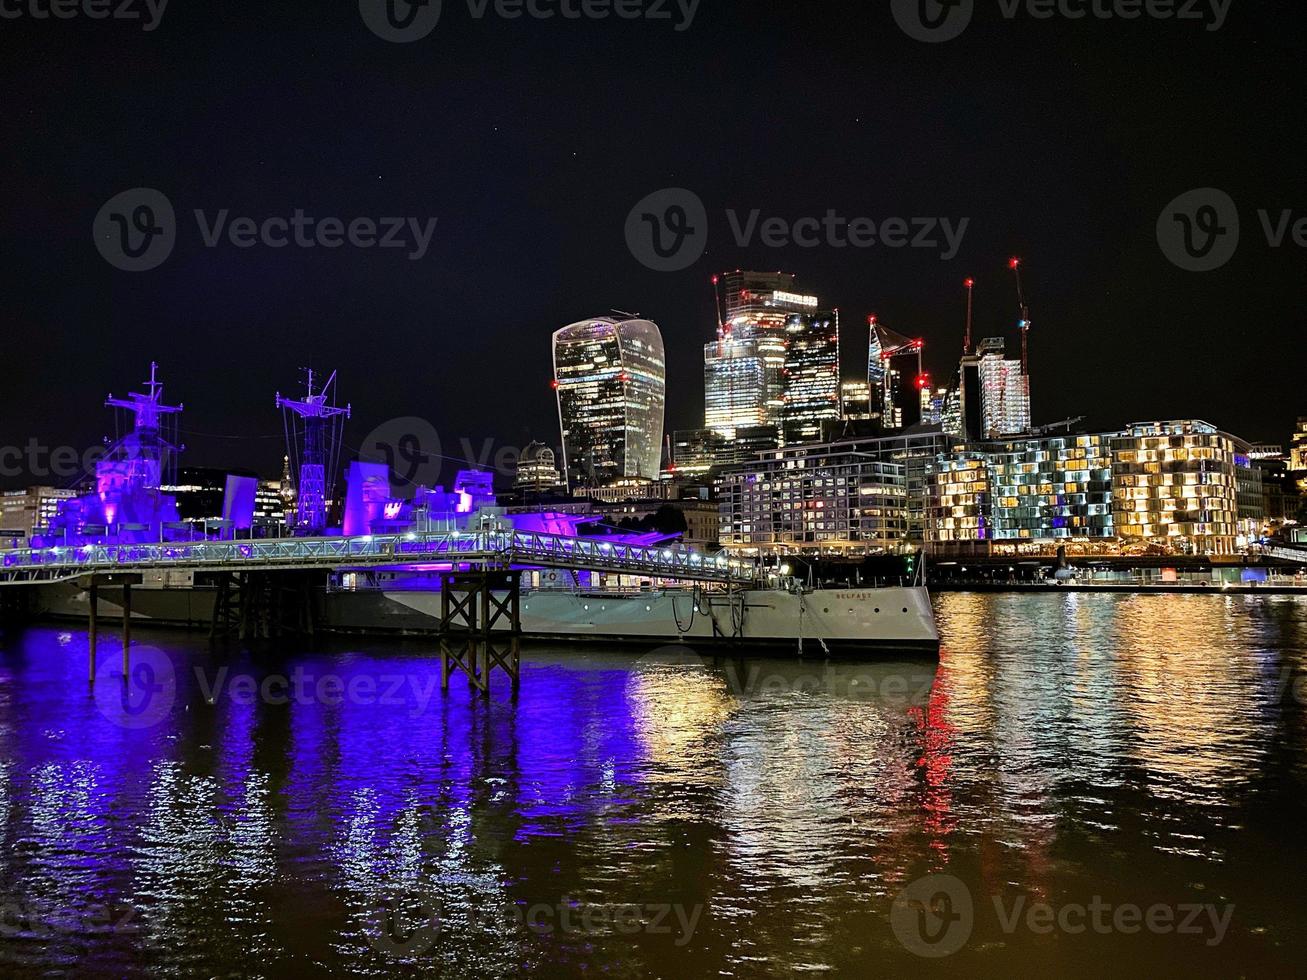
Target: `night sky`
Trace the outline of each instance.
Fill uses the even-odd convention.
[[[1220,31],[1192,21],[1003,18],[998,0],[977,0],[975,19],[960,38],[930,45],[907,37],[884,2],[765,4],[704,0],[686,31],[671,21],[473,18],[464,0],[447,0],[435,31],[413,44],[386,43],[365,26],[357,3],[215,3],[174,0],[153,32],[130,20],[0,19],[0,209],[5,228],[0,444],[92,445],[113,428],[103,397],[137,387],[158,359],[171,401],[183,400],[187,463],[278,470],[283,443],[273,392],[296,392],[300,366],[339,370],[341,398],[353,403],[347,446],[390,417],[427,417],[445,445],[558,441],[548,341],[556,327],[618,307],[658,322],[668,350],[668,430],[702,425],[702,345],[714,335],[711,273],[734,268],[784,269],[842,313],[845,376],[864,373],[867,314],[926,342],[927,365],[940,383],[957,368],[967,276],[976,276],[977,336],[1006,332],[1015,348],[1016,295],[1006,257],[1022,255],[1032,313],[1032,401],[1036,423],[1085,414],[1096,428],[1138,419],[1200,417],[1253,440],[1287,441],[1295,415],[1304,413],[1304,248],[1267,245],[1257,209],[1306,215],[1302,5],[1234,0]],[[405,250],[205,247],[192,211],[287,218],[299,207],[312,216],[439,219],[428,255],[411,262]],[[943,262],[938,249],[737,246],[725,209],[772,215],[970,219],[958,256]],[[1154,227],[1168,201],[1201,186],[1223,189],[1238,203],[1242,232],[1237,254],[1216,272],[1184,272],[1161,254]],[[162,190],[178,213],[177,247],[162,266],[137,274],[114,269],[96,250],[91,225],[106,200],[136,186]],[[681,272],[652,272],[632,257],[622,230],[635,202],[665,186],[691,188],[708,208],[708,250]]]

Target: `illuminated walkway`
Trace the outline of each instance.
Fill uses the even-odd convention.
[[[68,581],[90,573],[129,572],[163,569],[202,571],[324,569],[394,566],[434,562],[481,569],[507,568],[517,565],[638,575],[692,581],[751,584],[762,574],[754,563],[720,555],[708,556],[676,548],[658,548],[556,535],[515,531],[469,531],[340,537],[70,546],[0,552],[0,585]]]

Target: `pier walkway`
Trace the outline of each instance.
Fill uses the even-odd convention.
[[[763,573],[755,563],[721,555],[705,555],[677,548],[648,547],[583,538],[508,530],[412,533],[339,537],[83,545],[0,552],[0,586],[70,581],[89,575],[168,569],[191,571],[227,571],[328,570],[431,564],[481,570],[507,569],[516,566],[592,571],[711,583],[745,585],[757,583]]]

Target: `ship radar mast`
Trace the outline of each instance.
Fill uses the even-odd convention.
[[[276,407],[282,410],[287,442],[287,452],[293,461],[296,478],[296,505],[295,532],[302,536],[320,536],[326,532],[326,515],[329,489],[328,478],[333,478],[337,467],[343,423],[351,414],[351,406],[338,407],[334,403],[336,375],[334,370],[325,383],[317,388],[314,370],[306,369],[306,393],[303,399],[284,398],[278,391],[275,402]]]

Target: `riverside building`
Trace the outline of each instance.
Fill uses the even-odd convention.
[[[925,540],[927,468],[950,444],[940,430],[921,426],[888,436],[789,446],[762,454],[758,459],[721,468],[715,481],[721,517],[720,543],[726,550],[752,557],[792,555],[856,558],[877,553],[899,553],[917,550]]]
[[[1120,432],[1037,437],[972,444],[965,451],[940,455],[931,466],[927,544],[934,555],[1050,555],[1063,546],[1069,555],[1158,554],[1234,554],[1259,527],[1264,509],[1260,473],[1248,455],[1248,444],[1206,422],[1181,420],[1133,424]]]

